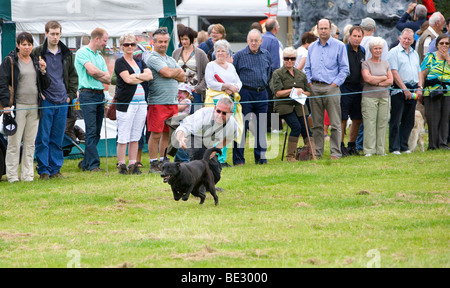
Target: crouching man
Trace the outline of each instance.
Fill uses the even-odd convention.
[[[225,96],[218,101],[215,107],[210,107],[199,109],[193,114],[185,118],[175,132],[175,136],[180,148],[185,149],[189,156],[190,160],[201,160],[205,152],[208,148],[216,147],[220,149],[226,146],[238,137],[238,125],[233,117],[234,103],[230,98]],[[214,176],[215,184],[220,180],[221,166],[215,153],[213,153],[209,162],[210,168]]]

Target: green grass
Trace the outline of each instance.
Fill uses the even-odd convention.
[[[241,167],[225,168],[218,186],[227,190],[219,194],[220,204],[215,208],[212,197],[208,195],[204,205],[198,205],[199,199],[192,196],[187,202],[173,200],[169,185],[163,183],[159,175],[123,176],[114,169],[115,158],[108,158],[108,173],[80,172],[77,167],[78,160],[66,160],[62,171],[67,179],[10,184],[3,180],[0,184],[0,267],[66,267],[75,261],[74,254],[79,255],[80,267],[363,267],[367,267],[379,255],[379,266],[384,267],[450,267],[449,232],[450,171],[449,167],[450,153],[444,151],[416,152],[409,155],[376,157],[351,157],[330,161],[328,146],[322,160],[297,163],[281,162],[280,157],[270,160],[268,165],[258,166],[252,164],[252,150],[246,149],[247,165]],[[283,136],[279,136],[279,147],[281,152]],[[148,167],[148,159],[143,163]]]

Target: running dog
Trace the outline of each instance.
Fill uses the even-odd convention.
[[[195,196],[201,198],[200,204],[203,204],[206,197],[205,189],[210,192],[214,199],[216,207],[219,201],[216,192],[214,178],[208,164],[211,154],[214,152],[221,154],[221,150],[217,148],[211,148],[206,150],[202,160],[195,160],[188,163],[174,163],[167,162],[162,165],[161,170],[161,175],[164,183],[168,183],[171,187],[175,200],[179,201],[181,198],[184,202],[188,200],[191,193]]]
[[[425,134],[424,119],[420,111],[416,110],[415,113],[415,123],[409,137],[408,144],[410,151],[414,151],[416,149],[417,145],[418,143],[421,150],[419,151],[424,152],[424,136]]]

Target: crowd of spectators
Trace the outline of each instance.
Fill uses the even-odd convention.
[[[152,51],[145,51],[149,40],[145,33],[126,33],[119,40],[123,56],[115,61],[114,71],[117,118],[117,168],[119,174],[141,174],[140,153],[143,139],[147,139],[150,161],[149,173],[158,173],[163,163],[170,160],[166,154],[169,141],[179,142],[179,161],[189,161],[200,157],[197,152],[216,146],[222,149],[222,156],[214,155],[214,172],[230,166],[226,161],[228,147],[233,146],[232,166],[245,165],[246,138],[249,130],[254,134],[254,164],[267,164],[267,134],[281,128],[277,123],[284,121],[290,129],[286,161],[295,162],[300,137],[318,159],[323,157],[327,120],[331,129],[330,142],[330,156],[332,160],[348,156],[366,156],[409,153],[408,138],[414,126],[415,109],[420,110],[428,125],[429,140],[428,149],[449,149],[450,81],[449,32],[443,34],[444,28],[450,29],[450,18],[446,21],[439,11],[427,16],[426,6],[414,3],[409,5],[396,26],[400,39],[389,47],[385,40],[376,36],[376,21],[370,18],[344,28],[343,40],[339,40],[339,29],[328,19],[320,19],[314,27],[303,35],[300,48],[284,47],[277,37],[279,25],[277,20],[270,18],[262,26],[256,22],[248,29],[247,46],[233,53],[224,26],[220,24],[211,25],[207,32],[180,25],[178,32],[180,46],[171,55],[167,54],[171,35],[164,27],[154,31]],[[33,181],[33,158],[37,160],[37,170],[41,179],[62,178],[63,154],[62,145],[67,119],[73,118],[72,100],[78,96],[86,126],[85,155],[79,166],[83,171],[103,171],[97,149],[104,113],[105,85],[111,84],[111,77],[101,53],[109,37],[106,29],[97,28],[92,31],[90,42],[74,54],[61,42],[62,28],[57,21],[49,21],[46,26],[44,44],[34,48],[31,34],[24,32],[17,36],[17,47],[2,63],[0,69],[0,110],[7,114],[14,112],[18,128],[16,133],[7,138],[6,177],[9,182]],[[167,121],[179,113],[187,114],[181,134],[170,140]],[[309,97],[304,106],[289,98],[293,91]],[[348,119],[352,120],[347,147],[344,142]],[[14,102],[10,103],[10,85],[14,88]],[[198,130],[188,127],[186,123],[197,125]],[[209,131],[200,138],[199,131]],[[22,168],[19,176],[19,161]]]

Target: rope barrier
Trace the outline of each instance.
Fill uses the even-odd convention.
[[[372,93],[381,92],[389,90],[396,90],[396,91],[400,90],[405,91],[407,90],[412,92],[417,89],[384,88],[384,89],[365,91],[355,92],[335,94],[324,95],[316,96],[309,96],[308,99],[323,98],[341,96],[357,94],[366,93]],[[281,99],[272,99],[253,101],[244,101],[236,102],[234,103],[245,104],[259,103],[270,102],[275,102],[290,101],[294,100],[288,97]],[[65,106],[72,107],[77,106],[100,105],[100,104],[107,105],[112,104],[111,102],[107,101],[103,101],[101,102],[83,103],[71,104],[67,103],[67,105],[63,104],[59,104],[59,106]],[[51,109],[56,107],[54,105],[49,107],[43,107],[29,108],[15,109],[12,111],[34,110],[47,109]],[[116,102],[113,104],[119,105],[150,105],[147,103],[135,103],[137,102],[123,103]],[[214,103],[183,103],[183,105],[188,105],[192,106],[201,105],[214,105]],[[149,104],[152,105],[177,105],[180,103],[159,103],[157,104]],[[6,111],[4,110],[0,110],[0,114]],[[423,89],[423,91],[427,91],[432,89]]]

